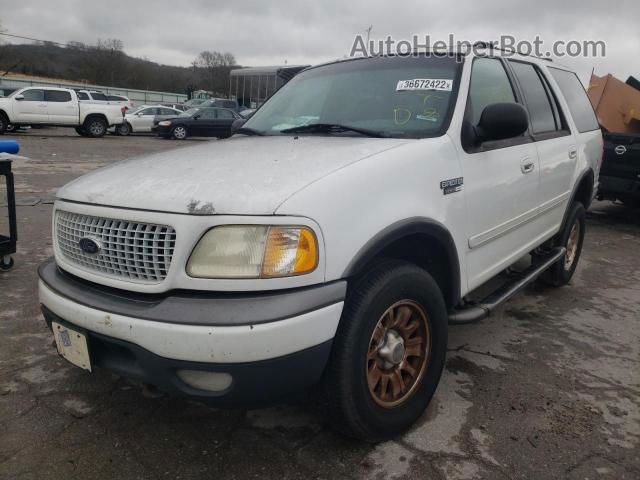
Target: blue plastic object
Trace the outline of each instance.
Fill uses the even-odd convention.
[[[9,141],[0,141],[0,153],[15,154],[19,153],[19,144],[15,141],[11,140]]]

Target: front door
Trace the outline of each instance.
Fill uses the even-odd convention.
[[[48,106],[45,100],[45,94],[43,89],[31,88],[21,92],[21,94],[24,98],[20,100],[14,99],[14,115],[16,123],[27,123],[31,122],[36,123],[48,123]]]
[[[212,108],[203,108],[199,113],[199,117],[193,121],[189,128],[193,136],[216,136],[216,109]]]
[[[141,110],[130,116],[129,124],[131,124],[133,132],[150,132],[153,125],[154,119],[158,109],[155,107],[150,107]]]
[[[473,148],[461,148],[460,152],[467,209],[467,260],[468,286],[471,291],[524,255],[532,241],[523,227],[536,214],[539,196],[539,163],[535,146],[529,135],[527,134],[512,139],[488,142]],[[520,102],[502,61],[494,58],[476,58],[473,62],[465,117],[465,121],[477,126],[484,108],[490,104],[502,102]]]

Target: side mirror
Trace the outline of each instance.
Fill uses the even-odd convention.
[[[482,112],[479,123],[475,128],[476,140],[479,143],[489,141],[502,140],[516,137],[521,135],[527,131],[529,122],[527,113],[523,106],[519,104],[511,102],[489,104]]]
[[[19,94],[14,97],[14,98],[16,101],[20,101],[24,100],[24,95],[20,94]]]
[[[243,118],[239,118],[239,119],[234,120],[231,126],[231,133],[232,135],[236,133],[239,129],[243,127],[247,120]]]

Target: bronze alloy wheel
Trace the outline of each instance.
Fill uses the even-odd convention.
[[[428,317],[423,307],[412,300],[401,300],[389,307],[378,320],[370,340],[366,363],[368,389],[374,401],[380,406],[390,409],[405,403],[415,392],[421,383],[429,364],[431,349],[431,329]]]
[[[578,247],[580,238],[580,224],[577,220],[573,225],[569,236],[567,242],[565,258],[564,265],[565,270],[570,271],[574,262],[578,251]]]

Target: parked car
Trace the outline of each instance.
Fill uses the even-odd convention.
[[[244,118],[244,119],[248,119],[255,113],[256,109],[244,109],[239,112],[240,116]]]
[[[613,133],[604,133],[604,155],[600,173],[600,180],[598,194],[598,199],[618,200],[630,207],[640,207],[640,135]]]
[[[116,95],[106,95],[107,101],[112,104],[119,104],[126,107],[127,111],[134,108],[134,102],[127,97],[126,96]]]
[[[0,97],[6,97],[10,95],[12,93],[18,89],[16,88],[0,88]]]
[[[200,107],[216,107],[230,109],[238,113],[246,108],[240,106],[236,100],[227,99],[219,98],[213,98],[209,99],[198,105]]]
[[[80,89],[76,91],[79,100],[83,101],[87,101],[91,102],[108,104],[109,102],[107,95],[102,92],[93,90],[84,90]]]
[[[184,103],[184,105],[187,109],[199,106],[200,105],[207,100],[205,99],[195,98],[189,100]]]
[[[119,125],[124,121],[120,106],[83,102],[79,101],[77,93],[71,89],[46,87],[29,87],[17,90],[6,98],[0,98],[0,134],[5,132],[9,124],[18,127],[22,125],[39,126],[58,126],[75,127],[77,133],[83,136],[96,137],[102,137],[110,126]]]
[[[188,106],[187,108],[184,104],[176,103],[163,103],[162,106],[167,106],[181,111],[182,112],[188,110]]]
[[[231,128],[234,121],[241,118],[239,114],[231,110],[222,108],[199,108],[190,109],[176,117],[157,121],[154,129],[160,137],[171,138],[182,140],[190,136],[199,136],[225,138],[231,136]]]
[[[502,56],[494,50],[463,55],[381,56],[343,60],[306,69],[281,88],[230,139],[147,156],[89,173],[58,190],[53,213],[53,250],[56,258],[40,266],[40,302],[61,356],[83,369],[104,368],[192,399],[229,406],[275,401],[316,384],[328,419],[341,432],[370,441],[386,439],[405,431],[423,414],[437,388],[445,363],[449,323],[466,323],[483,319],[520,289],[540,277],[551,286],[567,285],[577,268],[585,234],[585,212],[595,193],[603,144],[598,122],[577,75],[563,66],[523,55]],[[162,125],[167,132],[175,128],[183,118]]]
[[[154,121],[160,121],[169,118],[173,118],[182,113],[180,110],[160,105],[145,105],[134,110],[130,113],[125,114],[124,122],[114,129],[116,134],[121,135],[128,135],[132,133],[142,133],[151,132],[154,125]]]

